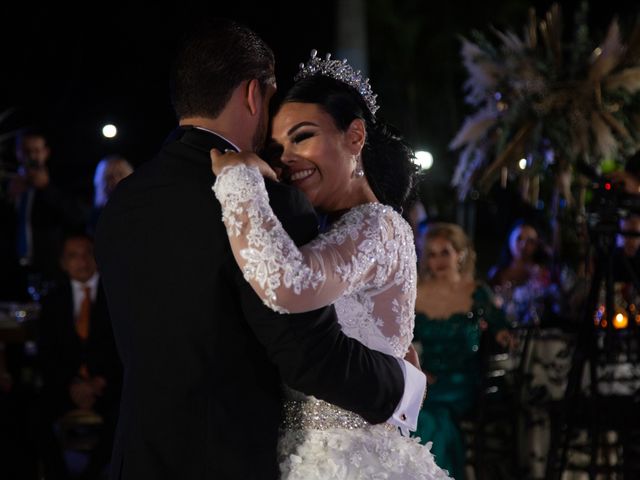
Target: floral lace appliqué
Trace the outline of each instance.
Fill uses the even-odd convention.
[[[335,303],[339,320],[346,334],[375,349],[400,357],[404,356],[412,338],[416,282],[416,260],[412,232],[405,220],[390,207],[376,203],[363,204],[353,208],[343,215],[328,232],[321,234],[308,244],[298,248],[288,235],[271,209],[263,178],[257,168],[243,165],[225,168],[217,178],[213,189],[222,207],[223,218],[235,256],[245,276],[268,307],[279,312],[296,312],[309,310]]]

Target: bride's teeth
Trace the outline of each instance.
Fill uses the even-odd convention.
[[[295,173],[290,176],[291,180],[299,180],[307,177],[311,175],[314,171],[313,169],[310,169],[306,170],[302,170]]]

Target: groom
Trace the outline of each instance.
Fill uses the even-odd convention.
[[[97,230],[97,256],[108,300],[115,337],[125,370],[121,407],[111,467],[111,479],[151,480],[276,479],[278,475],[276,448],[282,403],[281,383],[356,412],[372,423],[390,421],[399,426],[414,427],[424,387],[424,375],[407,363],[369,349],[342,334],[332,307],[295,315],[277,315],[263,306],[236,266],[221,218],[221,209],[210,188],[215,179],[210,169],[209,149],[255,150],[264,142],[267,131],[269,101],[275,91],[273,52],[253,31],[229,21],[217,20],[196,31],[177,58],[172,79],[172,101],[180,123],[156,157],[120,183],[102,214]],[[317,235],[317,222],[312,208],[300,191],[271,181],[267,184],[272,206],[292,238],[302,245]]]

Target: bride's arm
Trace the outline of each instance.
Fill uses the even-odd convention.
[[[355,284],[367,280],[372,274],[375,266],[377,241],[366,228],[365,218],[362,223],[356,222],[329,234],[321,235],[308,244],[298,248],[288,235],[271,209],[263,178],[258,167],[236,162],[233,166],[226,166],[219,172],[213,189],[222,207],[223,218],[235,258],[245,277],[266,305],[279,312],[300,312],[312,310],[332,303]]]

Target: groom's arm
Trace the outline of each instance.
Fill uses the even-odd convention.
[[[424,385],[420,378],[422,374],[408,364],[404,365],[395,358],[367,348],[359,342],[343,334],[337,321],[333,306],[294,315],[279,315],[265,307],[236,269],[241,300],[246,319],[274,362],[278,367],[285,382],[292,387],[359,414],[372,423],[379,423],[395,417],[400,426],[414,425]],[[272,208],[296,243],[306,243],[317,235],[317,222],[310,204],[300,192],[292,188],[272,183],[268,185]],[[411,387],[418,391],[403,396]],[[409,382],[405,386],[405,375]]]

